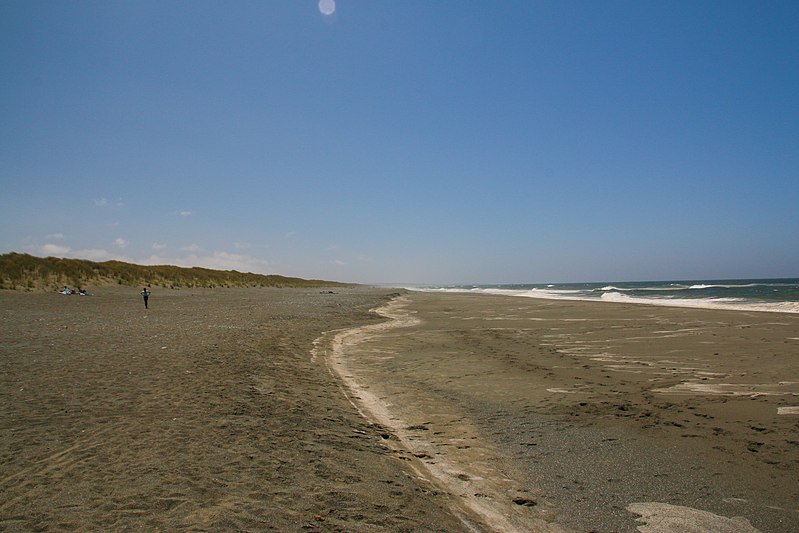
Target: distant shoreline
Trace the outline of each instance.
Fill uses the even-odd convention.
[[[553,284],[450,286],[427,287],[403,287],[410,291],[441,293],[460,293],[534,298],[553,300],[580,301],[638,304],[671,307],[737,311],[751,311],[781,313],[799,313],[799,278],[782,278],[770,280],[707,280],[651,282],[577,283]]]

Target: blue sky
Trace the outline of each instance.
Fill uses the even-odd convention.
[[[504,283],[799,276],[799,2],[560,2],[512,1],[502,2],[337,0],[333,14],[325,15],[317,0],[207,1],[4,1],[0,5],[0,251],[208,267],[370,283]]]

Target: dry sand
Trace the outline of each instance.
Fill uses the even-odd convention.
[[[377,289],[261,289],[154,291],[146,312],[136,289],[110,288],[88,297],[0,292],[0,530],[73,530],[490,531],[799,531],[799,316],[483,296],[410,293],[388,303],[389,291]],[[379,305],[390,321],[367,313]]]
[[[387,291],[335,288],[336,295],[297,289],[154,290],[146,312],[138,289],[97,289],[92,297],[0,291],[0,530],[109,530],[456,531],[465,527],[448,509],[447,498],[422,481],[415,479],[402,461],[386,453],[380,428],[368,424],[341,392],[341,386],[321,360],[312,361],[313,341],[326,331],[379,321],[367,311],[380,303]]]

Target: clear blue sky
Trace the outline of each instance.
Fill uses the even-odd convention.
[[[0,11],[0,252],[203,266],[371,283],[490,283],[799,276],[799,2],[509,1],[505,2],[337,0],[333,14],[324,15],[317,0],[209,1],[53,1],[5,0]]]

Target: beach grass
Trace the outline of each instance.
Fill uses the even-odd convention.
[[[73,288],[113,284],[128,286],[157,286],[176,289],[186,288],[275,287],[301,287],[346,286],[346,284],[331,281],[302,279],[302,278],[239,272],[235,270],[217,270],[197,267],[187,268],[169,265],[141,265],[117,261],[94,262],[88,260],[51,257],[41,258],[26,254],[12,252],[0,255],[0,289],[35,290],[56,290],[66,286]]]

